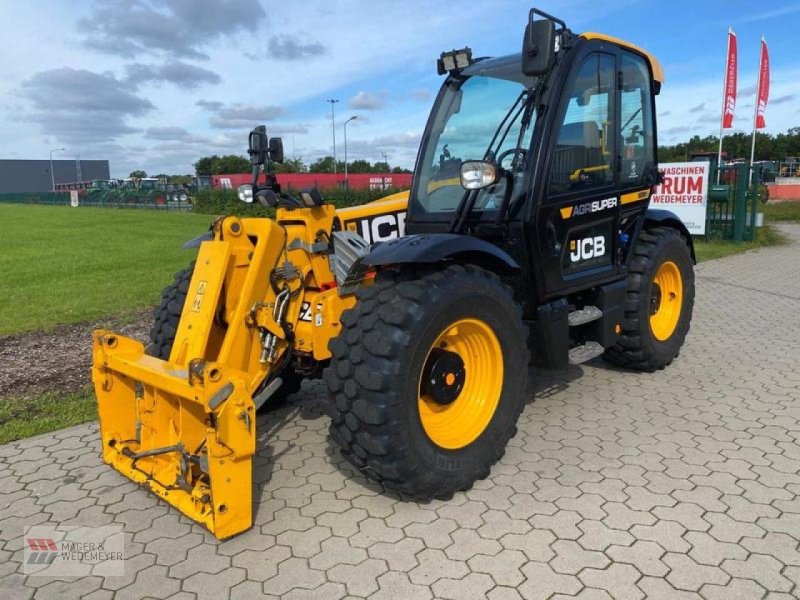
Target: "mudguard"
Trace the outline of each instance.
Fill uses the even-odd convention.
[[[686,227],[676,214],[670,211],[662,209],[653,209],[647,208],[645,215],[645,224],[650,223],[654,223],[663,226],[671,227],[679,231],[686,241],[690,251],[693,262],[696,264],[696,259],[693,239],[690,233]]]
[[[465,235],[446,233],[408,235],[404,237],[374,245],[369,253],[360,262],[361,267],[372,267],[402,264],[421,263],[425,264],[436,263],[448,260],[464,260],[503,274],[519,273],[520,267],[515,260],[504,251],[493,244],[482,239]]]

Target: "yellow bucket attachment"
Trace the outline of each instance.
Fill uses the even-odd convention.
[[[246,386],[244,373],[213,362],[191,361],[187,369],[177,370],[168,362],[146,355],[140,342],[105,331],[95,331],[93,352],[93,380],[97,396],[101,433],[103,460],[127,477],[148,488],[191,518],[203,524],[218,538],[226,538],[248,529],[252,522],[251,488],[252,476],[252,457],[255,447],[255,407]]]

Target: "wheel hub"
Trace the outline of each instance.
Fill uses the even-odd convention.
[[[433,401],[441,405],[447,405],[453,402],[459,395],[463,389],[466,373],[463,361],[459,355],[441,348],[436,348],[431,351],[427,362],[428,368],[423,380],[427,393]]]
[[[658,310],[661,303],[661,299],[662,295],[660,286],[657,282],[653,282],[650,299],[649,313],[651,316],[656,314]]]

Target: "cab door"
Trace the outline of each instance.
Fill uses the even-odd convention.
[[[617,53],[612,49],[607,52],[595,51],[576,58],[561,103],[552,134],[547,175],[543,182],[544,190],[535,223],[540,261],[540,281],[545,297],[567,294],[618,277],[620,268],[617,251],[620,210],[618,183],[618,135]]]

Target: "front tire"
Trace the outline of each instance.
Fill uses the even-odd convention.
[[[617,343],[606,351],[604,357],[610,362],[619,366],[649,372],[663,369],[677,357],[690,327],[695,295],[693,263],[688,245],[678,231],[669,227],[655,226],[643,231],[635,248],[629,274],[622,331]]]
[[[329,391],[330,433],[346,458],[365,475],[408,498],[420,500],[451,497],[454,492],[469,488],[477,480],[487,477],[491,466],[501,457],[510,438],[516,434],[516,423],[523,406],[528,363],[527,330],[510,289],[494,274],[474,266],[452,265],[438,268],[418,267],[378,273],[374,284],[358,289],[356,306],[342,315],[343,332],[329,344],[333,356],[324,376]]]

